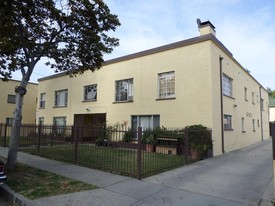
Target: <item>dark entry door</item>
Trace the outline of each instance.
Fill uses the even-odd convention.
[[[74,125],[77,126],[101,126],[105,124],[106,122],[106,113],[100,113],[98,114],[75,114],[74,117]]]

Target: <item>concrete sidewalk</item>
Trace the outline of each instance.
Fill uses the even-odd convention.
[[[99,189],[45,198],[38,199],[31,201],[17,194],[15,194],[29,206],[35,205],[44,206],[48,205],[55,206],[92,205],[99,206],[158,206],[163,205],[203,206],[207,205],[218,206],[270,205],[273,198],[273,173],[271,140],[259,143],[240,150],[202,161],[167,172],[141,180],[103,172],[87,168],[46,159],[22,153],[18,153],[18,162],[59,174],[68,177],[96,185]],[[7,157],[7,148],[0,148],[0,156]]]

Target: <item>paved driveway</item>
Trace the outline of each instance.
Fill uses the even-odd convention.
[[[168,188],[189,192],[194,195],[194,198],[199,197],[201,195],[228,201],[248,205],[268,204],[273,196],[273,175],[272,146],[271,141],[269,140],[262,143],[254,145],[210,159],[203,161],[171,171],[145,179],[146,182],[154,183],[170,187]]]

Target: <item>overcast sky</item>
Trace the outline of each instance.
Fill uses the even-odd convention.
[[[199,35],[196,19],[199,18],[203,21],[209,20],[216,28],[216,37],[232,52],[234,57],[244,68],[248,69],[255,78],[265,87],[269,87],[275,91],[275,5],[275,0],[105,0],[112,13],[117,14],[122,25],[112,35],[120,39],[120,46],[116,48],[111,55],[105,56],[106,60],[125,55],[144,50],[194,37]],[[35,82],[39,78],[52,74],[52,71],[44,68],[43,64],[38,64],[32,76],[31,81]],[[19,79],[19,74],[14,77]]]

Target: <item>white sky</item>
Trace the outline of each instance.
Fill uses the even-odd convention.
[[[114,49],[112,54],[105,56],[106,60],[140,51],[198,36],[199,34],[197,26],[196,19],[199,18],[203,21],[209,20],[216,28],[216,37],[232,52],[235,59],[244,67],[250,71],[252,75],[265,87],[269,87],[275,91],[275,64],[273,58],[275,59],[275,0],[105,0],[112,13],[117,14],[122,25],[112,35],[120,39],[120,46]],[[39,78],[53,74],[51,70],[46,68],[41,61],[37,66],[30,81],[35,82]],[[21,79],[18,73],[14,75],[14,79]]]

